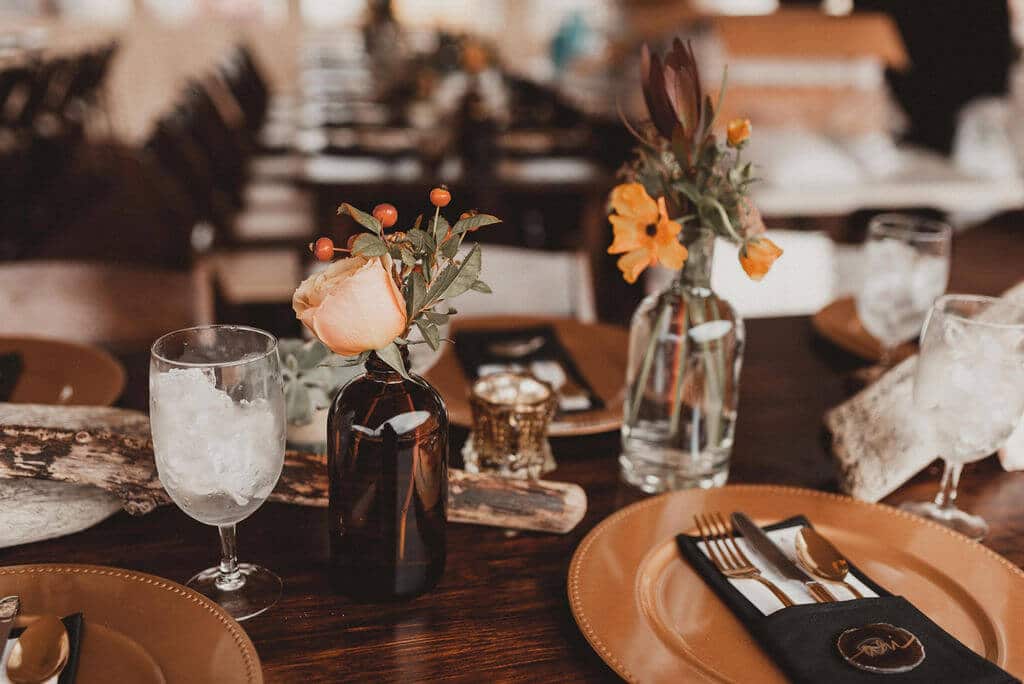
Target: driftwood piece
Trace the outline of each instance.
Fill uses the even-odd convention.
[[[570,531],[582,520],[587,508],[586,496],[582,488],[575,484],[549,481],[518,480],[490,475],[468,473],[453,468],[449,472],[448,505],[448,521],[496,526],[508,528],[563,533]]]
[[[0,548],[46,540],[72,534],[96,525],[120,510],[122,505],[118,498],[100,488],[89,486],[76,486],[54,481],[25,478],[0,479]],[[103,407],[39,405],[0,403],[0,425],[17,424],[70,429],[109,429],[133,437],[149,439],[149,421],[144,413]]]
[[[826,414],[825,422],[833,437],[832,447],[840,469],[839,484],[842,491],[856,498],[869,501],[878,501],[892,492],[929,464],[936,456],[917,432],[913,415],[912,390],[916,356],[900,363],[863,391]]]
[[[22,478],[96,487],[116,496],[125,510],[133,514],[144,514],[169,501],[157,477],[150,441],[139,436],[131,437],[109,430],[44,428],[1,423],[19,414],[0,405],[0,478]],[[526,482],[489,475],[472,475],[452,468],[450,472],[448,515],[450,521],[554,532],[568,532],[579,522],[586,510],[586,497],[582,489],[575,484],[548,482]],[[311,506],[327,506],[327,480],[324,456],[305,452],[287,451],[282,476],[269,500]],[[117,420],[131,420],[136,435],[147,434],[134,412],[104,413],[115,409],[97,409],[109,425]],[[51,413],[48,422],[52,424],[56,414]]]

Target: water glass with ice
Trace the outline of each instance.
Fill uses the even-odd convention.
[[[949,276],[952,230],[948,224],[905,214],[888,213],[874,217],[869,225],[867,241],[864,246],[864,276],[856,300],[857,313],[866,330],[879,341],[882,348],[881,365],[890,366],[891,353],[897,345],[918,335],[925,317],[936,298],[945,292]]]
[[[1024,305],[1005,299],[968,295],[947,295],[938,299],[932,308],[923,329],[914,382],[914,405],[921,435],[944,460],[944,471],[939,492],[934,501],[905,504],[904,509],[933,520],[975,539],[984,538],[988,526],[981,517],[964,512],[956,506],[957,487],[964,464],[983,458],[1002,447],[1024,416]]]
[[[155,458],[160,480],[173,501],[188,515],[219,530],[222,549],[221,564],[194,575],[186,584],[219,604],[239,621],[261,613],[275,603],[281,594],[281,580],[273,573],[257,565],[236,561],[236,525],[262,506],[279,479],[283,465],[286,434],[284,392],[276,337],[264,331],[242,326],[216,325],[177,330],[158,339],[152,347],[150,370],[150,415]]]

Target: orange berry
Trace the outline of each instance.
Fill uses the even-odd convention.
[[[445,186],[441,186],[432,189],[429,196],[431,204],[438,208],[447,206],[451,200],[451,194]]]
[[[328,237],[319,237],[311,246],[311,250],[318,261],[331,261],[334,255],[335,250],[333,241]]]
[[[397,222],[398,214],[396,207],[389,203],[382,203],[374,207],[372,214],[381,224],[383,228],[388,228],[392,226]]]

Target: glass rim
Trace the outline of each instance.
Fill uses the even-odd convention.
[[[261,361],[278,350],[278,338],[270,332],[252,326],[229,324],[208,324],[178,329],[165,333],[155,340],[151,346],[150,353],[152,357],[170,365],[185,368],[220,368],[245,365]],[[199,332],[205,330],[235,330],[255,333],[269,340],[270,346],[266,351],[254,357],[218,362],[205,362],[201,363],[178,361],[169,359],[157,351],[157,347],[165,340],[173,336],[185,333]]]
[[[896,212],[890,212],[873,216],[869,221],[868,230],[869,237],[876,234],[906,237],[921,242],[942,242],[952,238],[952,226],[945,221]]]
[[[1011,330],[1016,329],[1024,329],[1024,315],[1020,323],[1009,323],[981,320],[976,316],[972,317],[953,311],[948,311],[943,308],[946,303],[956,300],[971,302],[992,304],[1000,302],[1018,310],[1024,313],[1024,303],[1004,297],[984,295],[948,293],[939,297],[934,301],[931,310],[947,317],[955,318],[971,325],[982,326]]]

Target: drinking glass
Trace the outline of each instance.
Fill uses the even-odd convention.
[[[984,519],[960,510],[956,505],[957,487],[964,464],[983,458],[1000,448],[1018,425],[1024,412],[1024,305],[1004,299],[969,295],[946,295],[937,300],[929,313],[922,332],[920,354],[917,362],[913,398],[921,434],[945,461],[940,490],[933,501],[905,504],[902,508],[945,525],[975,539],[981,539],[988,532]]]
[[[864,278],[856,300],[857,314],[866,330],[878,340],[882,348],[880,363],[883,367],[891,365],[891,355],[897,345],[917,335],[931,305],[946,289],[949,274],[952,230],[948,224],[910,215],[889,213],[876,216],[870,222],[864,250]]]
[[[243,326],[217,325],[177,330],[161,337],[152,346],[150,370],[150,417],[156,464],[161,482],[173,501],[188,515],[219,530],[222,550],[221,564],[194,575],[186,585],[215,601],[238,621],[255,616],[275,604],[281,593],[281,581],[275,574],[259,566],[236,561],[236,526],[261,506],[279,480],[283,465],[286,432],[284,391],[276,337],[264,331]]]

